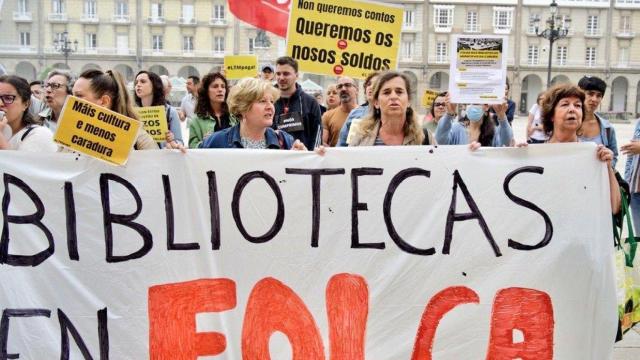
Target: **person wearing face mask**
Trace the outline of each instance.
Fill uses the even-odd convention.
[[[506,102],[501,104],[492,105],[491,107],[497,115],[498,123],[497,127],[489,114],[490,105],[468,105],[466,111],[466,118],[470,121],[466,125],[461,122],[452,123],[456,116],[456,104],[450,103],[449,94],[445,99],[447,112],[439,121],[436,131],[436,141],[442,145],[454,145],[473,144],[478,143],[482,146],[490,146],[494,147],[509,146],[513,139],[513,133],[506,114],[508,106]]]
[[[327,111],[322,117],[323,133],[323,145],[328,146],[335,147],[338,141],[340,131],[350,113],[357,105],[357,100],[358,90],[354,81],[349,77],[343,76],[338,81],[336,87],[339,92],[340,102],[340,106],[332,110]]]

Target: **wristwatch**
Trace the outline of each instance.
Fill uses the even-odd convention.
[[[457,113],[455,112],[451,113],[447,112],[447,116],[448,115],[452,117],[456,117],[457,115]]]

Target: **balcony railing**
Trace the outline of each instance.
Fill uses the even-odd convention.
[[[227,24],[227,20],[224,18],[211,18],[209,22],[210,25],[213,26],[226,26]]]
[[[99,21],[99,19],[96,14],[83,14],[81,17],[80,21],[84,23],[98,23]]]
[[[164,17],[156,16],[151,16],[153,17],[148,17],[147,22],[149,24],[153,24],[162,25],[166,23]]]
[[[68,20],[67,14],[65,13],[50,13],[49,15],[48,13],[48,18],[49,22],[67,22]]]
[[[178,22],[180,25],[191,26],[196,26],[197,24],[197,23],[196,19],[192,17],[193,18],[180,17],[178,21]]]
[[[602,37],[602,32],[599,30],[601,29],[587,29],[584,34],[585,37]]]
[[[450,33],[452,30],[452,24],[435,24],[434,27],[434,31],[438,33]]]
[[[23,12],[17,11],[19,12],[13,12],[13,20],[16,22],[31,22],[32,20],[32,16],[31,12]]]
[[[464,32],[469,33],[480,33],[481,31],[481,29],[479,25],[466,25],[464,29]]]
[[[511,26],[501,25],[498,26],[494,25],[494,33],[497,34],[510,34],[511,32],[512,27]]]
[[[112,21],[113,23],[126,24],[130,23],[130,16],[125,14],[117,14],[112,16]]]
[[[632,31],[627,29],[623,29],[625,30],[618,30],[616,34],[616,37],[624,39],[630,39],[634,37],[635,37],[635,32]]]

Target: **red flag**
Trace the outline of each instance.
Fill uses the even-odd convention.
[[[228,0],[230,12],[239,19],[252,25],[281,37],[286,37],[289,17],[289,8],[292,0]]]

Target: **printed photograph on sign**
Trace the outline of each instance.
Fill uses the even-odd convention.
[[[504,102],[507,75],[507,37],[491,35],[452,35],[450,64],[449,90],[451,102],[461,104],[498,104]]]
[[[292,2],[287,37],[287,54],[299,62],[301,71],[317,74],[335,76],[343,75],[363,80],[370,72],[396,69],[400,42],[400,35],[403,19],[403,7],[370,2],[340,0],[310,1],[301,0]]]
[[[113,164],[120,165],[125,164],[132,149],[141,122],[73,96],[68,96],[58,120],[59,125],[54,136],[54,141],[70,149]]]

